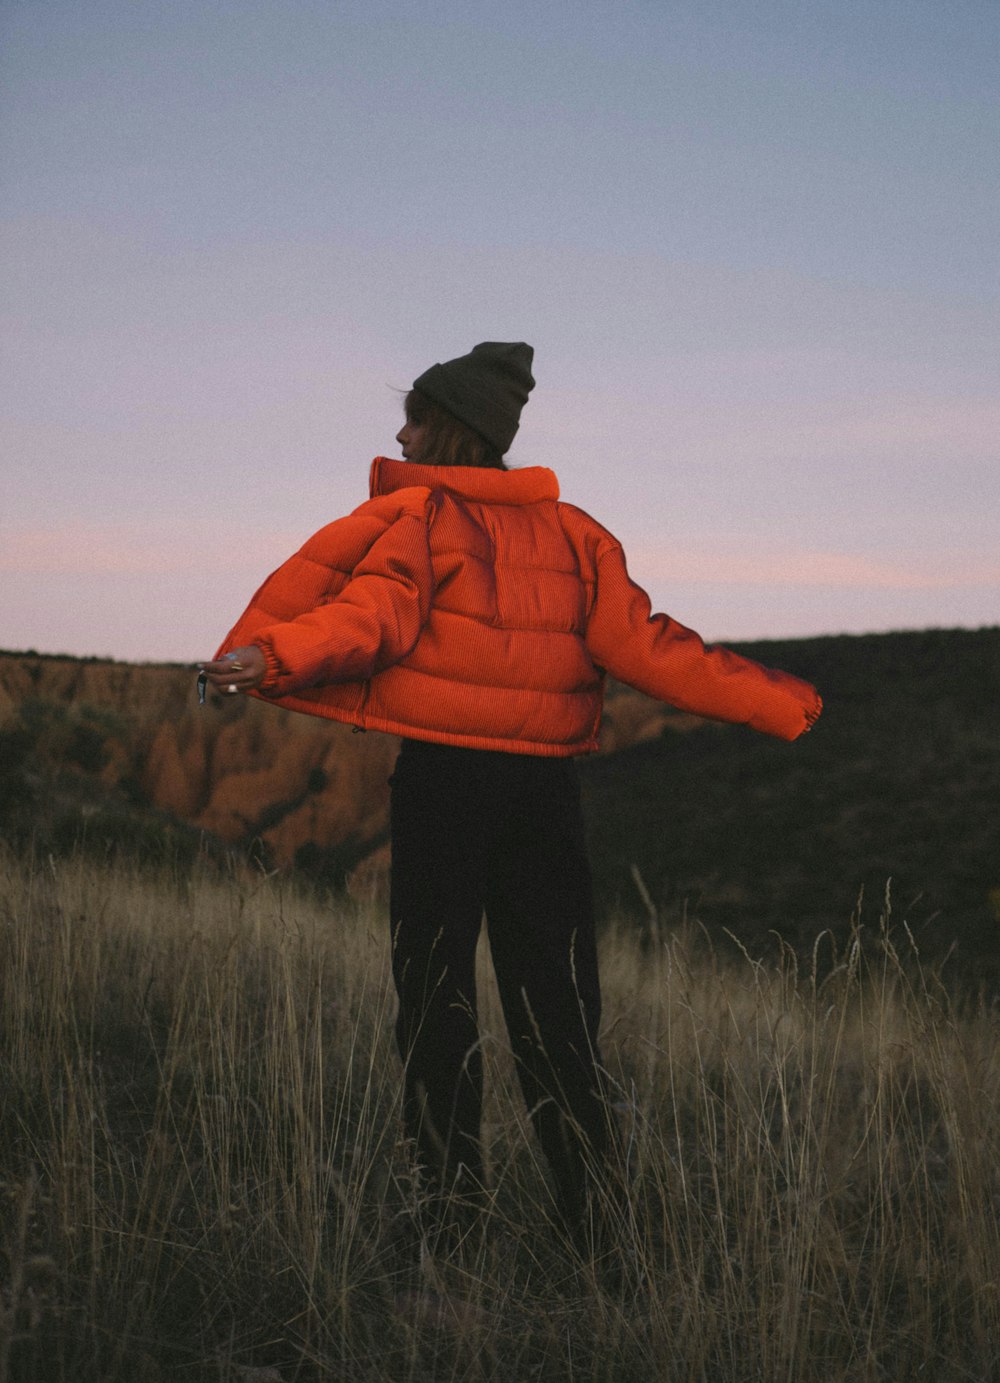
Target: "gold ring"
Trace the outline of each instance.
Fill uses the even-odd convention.
[[[240,672],[244,670],[244,665],[240,661],[234,660],[231,663],[232,670]]]

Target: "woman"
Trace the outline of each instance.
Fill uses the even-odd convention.
[[[428,1184],[444,1201],[474,1200],[484,1181],[479,1141],[482,1075],[473,962],[483,915],[523,1094],[553,1174],[559,1211],[577,1242],[587,1240],[590,1191],[612,1141],[598,1046],[600,1003],[590,879],[573,758],[597,748],[605,674],[689,712],[738,722],[791,741],[813,724],[822,705],[811,685],[718,648],[706,648],[695,633],[652,611],[648,597],[629,578],[620,543],[586,513],[559,501],[556,477],[541,467],[509,472],[503,462],[533,384],[531,348],[523,343],[485,343],[418,376],[406,400],[401,462],[379,457],[372,464],[369,501],[321,531],[264,583],[204,673],[221,691],[255,693],[290,708],[400,735],[403,741],[392,782],[391,941],[399,1006],[396,1033],[405,1072],[404,1119]]]

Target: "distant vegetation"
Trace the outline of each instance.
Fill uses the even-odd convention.
[[[100,705],[29,698],[0,727],[0,838],[18,850],[36,849],[60,857],[81,852],[97,858],[139,860],[154,866],[170,864],[184,872],[200,857],[223,859],[227,853],[224,846],[166,812],[158,811],[147,800],[126,747],[132,737],[123,715]]]
[[[649,917],[651,907],[664,925],[686,916],[703,924],[720,945],[726,928],[757,952],[773,931],[807,957],[822,931],[843,939],[857,905],[869,922],[880,917],[888,888],[895,925],[907,923],[922,954],[935,965],[949,956],[945,972],[995,987],[1000,983],[1000,628],[975,631],[931,631],[747,645],[740,652],[814,681],[824,696],[825,714],[809,734],[791,746],[739,728],[706,723],[685,734],[671,734],[583,764],[596,882],[603,910]]]
[[[383,919],[346,900],[333,910],[275,878],[168,871],[0,849],[0,1380],[4,1383],[433,1383],[443,1379],[490,1383],[664,1380],[670,1383],[913,1383],[965,1383],[993,1378],[1000,1335],[1000,1053],[995,1015],[986,1005],[958,1003],[879,926],[849,934],[823,978],[782,952],[771,965],[724,957],[688,929],[604,932],[605,1058],[614,1086],[623,1151],[609,1205],[619,1254],[614,1272],[575,1263],[551,1216],[551,1199],[513,1076],[494,988],[481,970],[489,1161],[495,1197],[486,1232],[449,1259],[425,1254],[420,1271],[404,1271],[416,1195],[398,1137],[399,1068],[391,1048],[391,990]]]

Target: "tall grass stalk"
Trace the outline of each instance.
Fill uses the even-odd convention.
[[[400,1274],[415,1196],[400,1143],[387,940],[377,909],[366,903],[325,904],[266,877],[156,876],[128,866],[1,857],[0,1381],[162,1380],[636,1380],[988,1380],[1000,1351],[1000,1244],[996,1170],[1000,1162],[1000,1054],[996,1011],[953,999],[886,911],[870,932],[856,923],[843,955],[821,937],[813,965],[722,960],[691,927],[665,936],[610,924],[603,939],[604,1052],[621,1130],[621,1184],[607,1193],[624,1272],[607,1276],[577,1265],[553,1224],[548,1186],[517,1093],[496,996],[483,956],[481,1009],[489,1095],[484,1123],[495,1200],[488,1235],[457,1264],[423,1258],[423,1293],[403,1290]]]

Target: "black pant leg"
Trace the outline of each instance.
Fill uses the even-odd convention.
[[[482,920],[478,849],[472,822],[474,804],[459,762],[441,746],[405,744],[391,782],[392,860],[390,910],[393,973],[398,997],[396,1042],[404,1065],[404,1123],[430,1187],[443,1192],[471,1193],[483,1181],[479,1139],[482,1101],[482,1063],[478,1035],[474,956]]]
[[[492,957],[521,1084],[538,1136],[554,1176],[560,1209],[570,1228],[578,1234],[587,1220],[592,1174],[608,1155],[610,1128],[597,1042],[601,1008],[592,890],[575,765],[568,761],[497,755],[499,778],[492,796],[506,808],[494,816],[486,878],[487,918]]]

